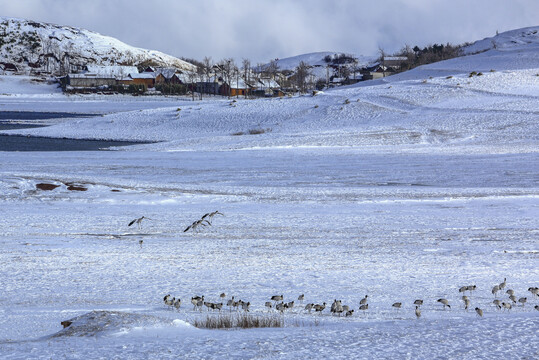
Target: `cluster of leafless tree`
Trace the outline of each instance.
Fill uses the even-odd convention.
[[[250,60],[246,58],[242,59],[241,65],[238,65],[233,58],[225,58],[218,61],[214,62],[211,57],[205,57],[202,61],[189,58],[183,58],[181,59],[195,65],[196,70],[187,74],[190,83],[194,83],[198,81],[210,82],[214,76],[220,78],[227,84],[226,91],[229,97],[231,94],[231,88],[230,84],[239,84],[241,80],[247,84],[253,84],[256,78],[262,77],[274,80],[282,87],[291,88],[295,88],[302,92],[307,92],[313,84],[309,84],[308,79],[311,73],[309,64],[301,62],[293,72],[284,70],[282,72],[276,59],[266,64],[259,63],[253,66]],[[202,97],[203,91],[200,91],[197,96]],[[244,96],[249,96],[247,91]]]
[[[423,48],[416,46],[413,47],[406,45],[399,51],[392,55],[393,56],[405,57],[407,59],[402,61],[398,71],[404,71],[409,70],[418,66],[432,63],[457,57],[462,56],[462,50],[465,45],[453,45],[449,43],[445,44],[435,44],[429,45]],[[380,49],[380,60],[387,55]]]

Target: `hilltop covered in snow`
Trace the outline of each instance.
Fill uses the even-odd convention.
[[[505,50],[509,51],[522,50],[532,50],[539,51],[539,26],[523,28],[504,32],[495,36],[486,38],[475,42],[465,48],[465,54],[472,54],[495,49],[503,51]]]
[[[175,57],[157,51],[138,48],[130,46],[114,38],[83,29],[57,25],[16,18],[0,17],[0,70],[16,70],[24,73],[35,72],[45,72],[60,73],[79,69],[89,64],[104,65],[139,65],[143,64],[167,67],[174,67],[185,70],[193,69],[193,65]]]
[[[424,66],[396,75],[373,81],[367,81],[318,94],[292,97],[250,100],[239,97],[235,103],[225,98],[209,98],[196,102],[180,98],[171,104],[170,97],[160,104],[153,98],[151,109],[130,106],[137,111],[112,113],[95,119],[79,119],[40,129],[16,130],[20,134],[54,137],[161,141],[148,148],[175,150],[203,150],[290,147],[353,147],[367,151],[403,151],[484,152],[536,152],[539,130],[537,118],[539,111],[539,60],[537,44],[532,41],[525,46],[520,44],[511,49],[510,43],[504,43],[503,49],[495,49]],[[88,112],[95,103],[85,101],[102,98],[71,97],[62,108]],[[60,110],[57,103],[44,105],[50,110]],[[107,97],[107,104],[114,104],[116,100]],[[496,41],[501,41],[507,36],[501,33]],[[120,97],[123,104],[132,98]],[[3,106],[7,111],[13,104]]]
[[[332,62],[326,59],[334,59],[340,55],[348,55],[356,59],[359,66],[364,66],[368,65],[376,60],[376,56],[361,56],[353,54],[348,54],[336,52],[314,52],[280,59],[276,59],[276,62],[280,69],[285,70],[294,70],[302,61],[307,64],[313,66],[325,66]]]

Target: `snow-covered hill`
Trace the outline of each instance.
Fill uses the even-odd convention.
[[[310,95],[288,98],[248,100],[239,98],[232,104],[230,100],[211,98],[196,102],[181,100],[171,104],[169,99],[153,100],[151,106],[141,103],[121,109],[137,109],[131,112],[119,112],[93,119],[80,119],[41,129],[9,130],[21,134],[54,137],[159,141],[165,142],[147,146],[153,148],[175,150],[208,149],[236,149],[315,146],[332,147],[346,146],[371,151],[390,151],[495,152],[537,152],[539,88],[539,53],[537,44],[532,41],[511,48],[509,40],[502,43],[501,39],[510,38],[501,33],[497,39],[504,47],[419,67],[397,75],[324,92],[315,97]],[[46,111],[101,112],[88,98],[83,97],[76,101],[41,104]],[[0,97],[0,105],[6,110],[19,110],[22,105]],[[112,97],[98,98],[101,105],[112,110],[120,100]],[[258,136],[238,136],[256,132]],[[128,98],[122,97],[120,101],[124,103]]]
[[[4,68],[16,67],[18,71],[28,73],[32,70],[37,71],[64,72],[76,69],[88,64],[107,65],[129,65],[152,64],[158,66],[174,67],[187,70],[191,69],[193,65],[175,57],[156,51],[143,49],[130,46],[114,38],[83,29],[38,22],[29,20],[5,17],[0,17],[0,71]]]
[[[521,49],[526,50],[535,49],[535,51],[539,51],[539,26],[517,29],[501,33],[495,36],[486,38],[475,42],[471,45],[467,46],[464,50],[466,54],[472,54],[493,49],[502,50],[516,50]]]
[[[317,79],[325,79],[328,77],[341,77],[338,70],[344,67],[348,68],[350,74],[355,73],[353,69],[367,66],[375,62],[377,58],[376,56],[366,56],[351,54],[336,52],[314,52],[281,59],[276,59],[275,63],[281,71],[286,70],[294,72],[301,62],[302,62],[310,66],[309,72]],[[262,65],[262,67],[268,67],[270,63]],[[337,60],[341,57],[341,61]]]
[[[275,60],[280,69],[285,70],[294,70],[302,61],[307,64],[313,66],[325,66],[329,63],[325,60],[327,56],[334,58],[345,53],[333,52],[315,52]],[[370,64],[376,60],[376,56],[361,56],[349,54],[358,60],[358,66],[364,66]]]

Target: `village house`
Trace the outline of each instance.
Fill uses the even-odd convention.
[[[137,68],[132,66],[107,66],[87,65],[83,73],[68,74],[63,80],[66,86],[77,88],[93,88],[118,84],[121,79],[125,79],[129,73],[138,72]]]
[[[143,85],[147,87],[147,88],[151,88],[155,87],[156,78],[155,73],[146,72],[140,73],[136,72],[138,73],[131,73],[128,75],[128,79],[131,79],[131,83],[127,79],[122,81],[121,83],[128,85]]]
[[[280,85],[273,79],[269,77],[262,77],[257,80],[257,85],[253,92],[255,96],[265,97],[280,96],[284,96],[284,92],[281,89]]]
[[[245,96],[249,94],[250,90],[250,88],[245,82],[242,78],[238,78],[231,81],[229,86],[230,88],[230,96]],[[222,94],[225,95],[229,95],[227,94]]]
[[[215,95],[221,94],[221,87],[224,83],[223,79],[221,77],[213,76],[208,79],[208,81],[197,81],[196,84],[196,91],[200,93],[210,94]]]
[[[402,65],[402,63],[408,61],[408,58],[404,56],[397,56],[387,57],[388,56],[384,57],[382,61],[382,65],[389,68],[396,69],[400,69]]]

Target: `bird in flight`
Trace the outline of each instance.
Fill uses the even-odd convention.
[[[144,219],[151,220],[153,220],[144,216],[137,218],[131,221],[128,225],[128,227],[129,227],[136,223],[137,224],[139,229],[141,228],[141,224],[143,220]]]

